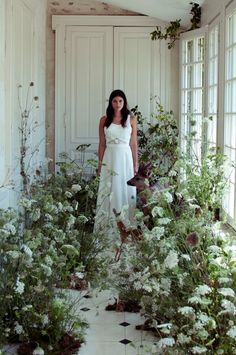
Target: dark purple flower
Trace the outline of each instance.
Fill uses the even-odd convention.
[[[197,233],[196,232],[192,232],[188,234],[186,238],[187,243],[191,246],[193,247],[197,245],[198,245],[199,241],[199,238]]]

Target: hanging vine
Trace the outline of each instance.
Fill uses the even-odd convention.
[[[201,20],[201,8],[199,4],[190,1],[190,5],[192,5],[190,12],[192,16],[191,21],[190,19],[191,25],[190,29],[185,30],[181,29],[181,19],[176,20],[174,21],[170,21],[170,24],[167,28],[166,26],[163,33],[160,26],[157,27],[155,31],[151,32],[151,39],[154,40],[160,39],[161,40],[163,39],[168,41],[168,49],[170,49],[174,47],[175,43],[180,37],[181,33],[182,33],[199,28],[200,28]]]

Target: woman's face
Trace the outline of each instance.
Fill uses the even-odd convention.
[[[114,97],[112,101],[112,106],[114,110],[115,111],[119,111],[123,108],[124,104],[124,101],[122,97],[118,96],[116,97]]]

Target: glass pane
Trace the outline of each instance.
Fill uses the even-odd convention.
[[[232,104],[231,91],[231,84],[233,83],[229,82],[227,84],[226,82],[225,91],[225,111],[226,113],[230,113],[231,111]]]
[[[232,76],[232,66],[233,68],[232,61],[232,56],[233,56],[232,52],[232,48],[231,48],[227,50],[226,55],[226,80],[229,80]]]
[[[203,85],[203,77],[204,73],[203,68],[203,63],[198,63],[200,64],[195,64],[194,69],[195,74],[194,77],[194,87],[202,87]]]
[[[193,113],[202,113],[202,89],[198,89],[200,90],[195,90],[193,93]]]
[[[210,87],[208,93],[208,113],[212,115],[217,113],[217,86],[212,86],[214,87]]]
[[[224,126],[224,145],[230,147],[231,143],[231,115],[225,115]]]
[[[232,68],[232,77],[235,78],[236,78],[236,45],[234,45],[234,47],[232,49],[232,58],[231,62]],[[235,28],[235,33],[236,31],[236,26]]]
[[[192,88],[194,86],[193,81],[193,67],[192,65],[188,65],[187,70],[187,86],[188,88]]]
[[[236,79],[232,81],[231,84],[231,100],[232,98],[231,108],[232,112],[236,113]]]
[[[196,61],[203,61],[204,59],[204,39],[205,38],[201,37],[197,39],[196,57]]]
[[[193,62],[193,40],[189,40],[191,41],[187,41],[186,45],[187,49],[186,54],[187,52],[186,59],[186,60],[188,63]]]

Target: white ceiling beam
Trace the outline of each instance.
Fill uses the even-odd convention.
[[[163,21],[173,21],[181,19],[181,25],[186,27],[190,27],[190,20],[191,16],[189,13],[191,9],[191,5],[190,4],[191,0],[106,0],[106,3],[125,9],[143,14],[148,16],[155,17]],[[201,6],[205,0],[195,0]]]

